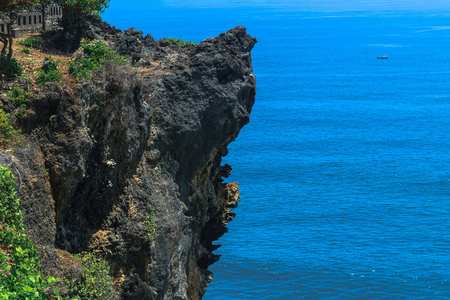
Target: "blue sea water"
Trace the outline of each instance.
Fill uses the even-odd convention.
[[[195,41],[215,36],[237,25],[245,25],[249,33],[259,40],[252,53],[258,91],[250,122],[232,145],[225,162],[233,165],[231,180],[240,182],[241,200],[235,220],[229,225],[229,232],[218,242],[223,245],[215,252],[223,257],[210,269],[216,274],[204,298],[209,300],[242,299],[450,299],[450,7],[443,2],[439,9],[425,7],[427,2],[415,1],[416,6],[406,7],[407,1],[393,1],[399,5],[387,6],[388,1],[373,0],[373,8],[354,4],[339,8],[327,6],[331,1],[319,1],[311,8],[312,1],[281,1],[285,5],[274,5],[275,1],[221,1],[210,3],[206,1],[189,2],[177,1],[134,2],[129,4],[122,0],[114,0],[103,18],[120,28],[135,27],[158,38],[172,36]],[[388,60],[377,60],[383,55],[389,56]]]

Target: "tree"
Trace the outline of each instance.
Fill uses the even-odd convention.
[[[59,3],[64,6],[77,10],[86,15],[87,14],[92,14],[96,16],[100,16],[100,14],[104,12],[107,7],[108,9],[110,0],[60,0]]]
[[[43,31],[47,31],[49,29],[47,28],[46,27],[46,21],[48,14],[48,3],[49,5],[51,1],[47,0],[40,0],[40,7],[42,19],[42,27]]]
[[[64,47],[67,52],[76,50],[79,46],[80,42],[83,37],[86,26],[86,21],[88,16],[99,17],[109,6],[110,0],[56,0],[55,2],[62,6],[62,17],[61,24],[63,28]]]
[[[4,44],[0,54],[4,58],[1,61],[1,68],[3,69],[3,73],[8,77],[10,66],[11,60],[13,52],[13,47],[12,28],[14,24],[17,20],[20,12],[33,6],[37,4],[39,0],[0,0],[0,18],[6,25],[6,33],[0,33],[0,41]]]

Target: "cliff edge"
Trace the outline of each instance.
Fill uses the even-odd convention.
[[[26,118],[16,120],[24,138],[11,149],[0,154],[0,164],[8,167],[16,176],[26,233],[39,249],[44,272],[62,278],[77,272],[79,268],[70,258],[72,254],[88,251],[105,258],[109,263],[119,299],[201,299],[213,275],[207,268],[220,258],[212,252],[219,247],[212,243],[227,231],[226,226],[235,216],[229,211],[238,205],[239,193],[238,183],[224,183],[222,178],[229,176],[231,166],[221,166],[222,159],[228,152],[227,147],[237,136],[241,128],[248,123],[256,92],[256,80],[252,70],[251,51],[257,40],[248,35],[244,27],[237,27],[217,37],[202,41],[198,46],[182,48],[167,40],[157,41],[133,29],[122,32],[102,22],[93,22],[87,36],[108,43],[131,61],[134,68],[107,63],[88,80],[57,83],[49,82],[31,93],[31,102]],[[5,94],[1,94],[1,108],[13,114],[13,109]]]

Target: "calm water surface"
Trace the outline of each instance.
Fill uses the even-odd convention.
[[[229,5],[224,8],[201,8],[176,2],[134,5],[125,10],[115,0],[103,18],[123,29],[133,26],[158,38],[172,36],[195,41],[215,36],[237,25],[245,25],[249,33],[259,41],[252,53],[258,91],[250,122],[232,145],[225,161],[233,166],[231,180],[240,182],[241,200],[236,219],[229,225],[229,232],[218,242],[223,245],[215,252],[222,255],[221,260],[211,268],[215,276],[204,298],[209,300],[234,299],[450,299],[450,20],[448,12],[412,10],[355,12],[348,8],[340,12],[303,12],[255,4],[251,7]],[[389,60],[376,60],[381,55],[387,55]]]

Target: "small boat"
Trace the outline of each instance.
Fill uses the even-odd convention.
[[[388,56],[380,56],[382,57],[377,57],[377,59],[388,59]]]

